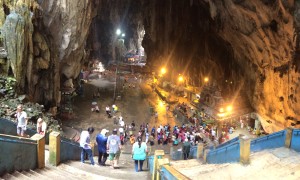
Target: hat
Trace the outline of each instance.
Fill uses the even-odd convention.
[[[110,131],[106,129],[102,129],[101,132],[102,135],[104,135],[108,132]]]
[[[113,134],[117,134],[117,129],[113,129]]]

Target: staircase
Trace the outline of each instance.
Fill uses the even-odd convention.
[[[218,179],[247,179],[251,180],[270,179],[276,180],[277,179],[287,179],[291,180],[295,179],[300,179],[300,153],[294,151],[287,148],[281,147],[283,148],[271,149],[262,151],[251,154],[251,161],[249,165],[243,165],[239,163],[213,164],[204,164],[200,161],[195,159],[183,161],[177,161],[171,162],[172,166],[177,170],[188,177],[192,179],[207,179],[211,180]]]
[[[119,162],[120,168],[116,169],[111,168],[109,165],[105,166],[97,166],[99,165],[92,166],[87,160],[84,164],[79,161],[70,161],[63,163],[56,167],[47,164],[45,168],[26,171],[22,171],[20,172],[16,171],[12,173],[8,173],[1,177],[0,179],[11,180],[54,180],[52,179],[59,180],[67,179],[76,180],[83,180],[81,179],[90,180],[107,180],[134,179],[147,180],[152,178],[149,172],[146,167],[148,163],[144,162],[144,171],[140,172],[135,172],[134,167],[134,163],[132,159],[130,154],[121,154]],[[94,157],[95,162],[97,162],[97,157]],[[106,164],[110,164],[108,160]]]

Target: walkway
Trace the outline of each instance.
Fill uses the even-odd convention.
[[[250,154],[251,163],[245,166],[238,163],[214,164],[202,164],[199,160],[175,161],[171,162],[171,165],[177,169],[178,171],[192,179],[198,180],[200,176],[200,179],[214,180],[225,179],[262,180],[268,179],[277,180],[285,179],[294,180],[300,179],[300,154],[292,150],[283,147],[283,148],[272,149]]]

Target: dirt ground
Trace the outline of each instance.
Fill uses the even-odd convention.
[[[84,86],[84,94],[81,96],[76,96],[73,101],[73,113],[72,118],[63,120],[62,125],[75,129],[79,131],[84,130],[91,126],[95,128],[95,132],[92,136],[93,141],[96,135],[104,128],[111,130],[115,128],[119,128],[119,126],[113,124],[113,118],[108,118],[105,111],[106,105],[112,107],[113,103],[119,107],[119,111],[114,115],[118,117],[122,116],[124,120],[125,124],[129,124],[133,121],[135,121],[137,127],[144,123],[149,123],[150,127],[168,123],[172,126],[180,124],[172,116],[171,112],[166,113],[166,105],[151,88],[150,85],[151,78],[147,78],[139,74],[135,74],[129,73],[118,76],[118,84],[116,92],[116,96],[120,95],[121,97],[114,102],[113,97],[114,97],[115,81],[115,73],[111,71],[106,71],[101,75],[96,73],[89,75],[89,81]],[[95,112],[91,112],[91,103],[96,101],[101,111],[99,113]],[[151,112],[150,106],[154,107],[154,110],[158,112],[158,118],[157,121]],[[93,95],[97,90],[99,89],[100,98],[94,98]]]

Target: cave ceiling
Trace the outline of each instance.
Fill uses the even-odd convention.
[[[292,122],[300,119],[299,86],[300,79],[299,74],[299,52],[300,2],[292,0],[154,0],[65,0],[37,1],[29,0],[25,1],[17,0],[12,1],[2,0],[2,6],[0,10],[1,43],[6,49],[8,57],[1,61],[7,63],[1,66],[3,72],[10,73],[18,80],[18,92],[28,94],[34,101],[53,106],[59,105],[60,97],[59,92],[63,84],[67,81],[76,79],[83,66],[88,64],[90,60],[97,59],[106,64],[110,61],[116,59],[120,55],[116,51],[116,29],[120,28],[125,33],[124,44],[127,51],[135,51],[143,47],[147,56],[147,64],[155,70],[163,66],[168,68],[170,78],[182,74],[188,79],[188,83],[195,86],[202,86],[204,77],[209,77],[211,81],[221,89],[224,96],[238,94],[248,101],[254,110],[265,119],[270,119],[274,122],[271,129],[275,130],[288,126]]]

